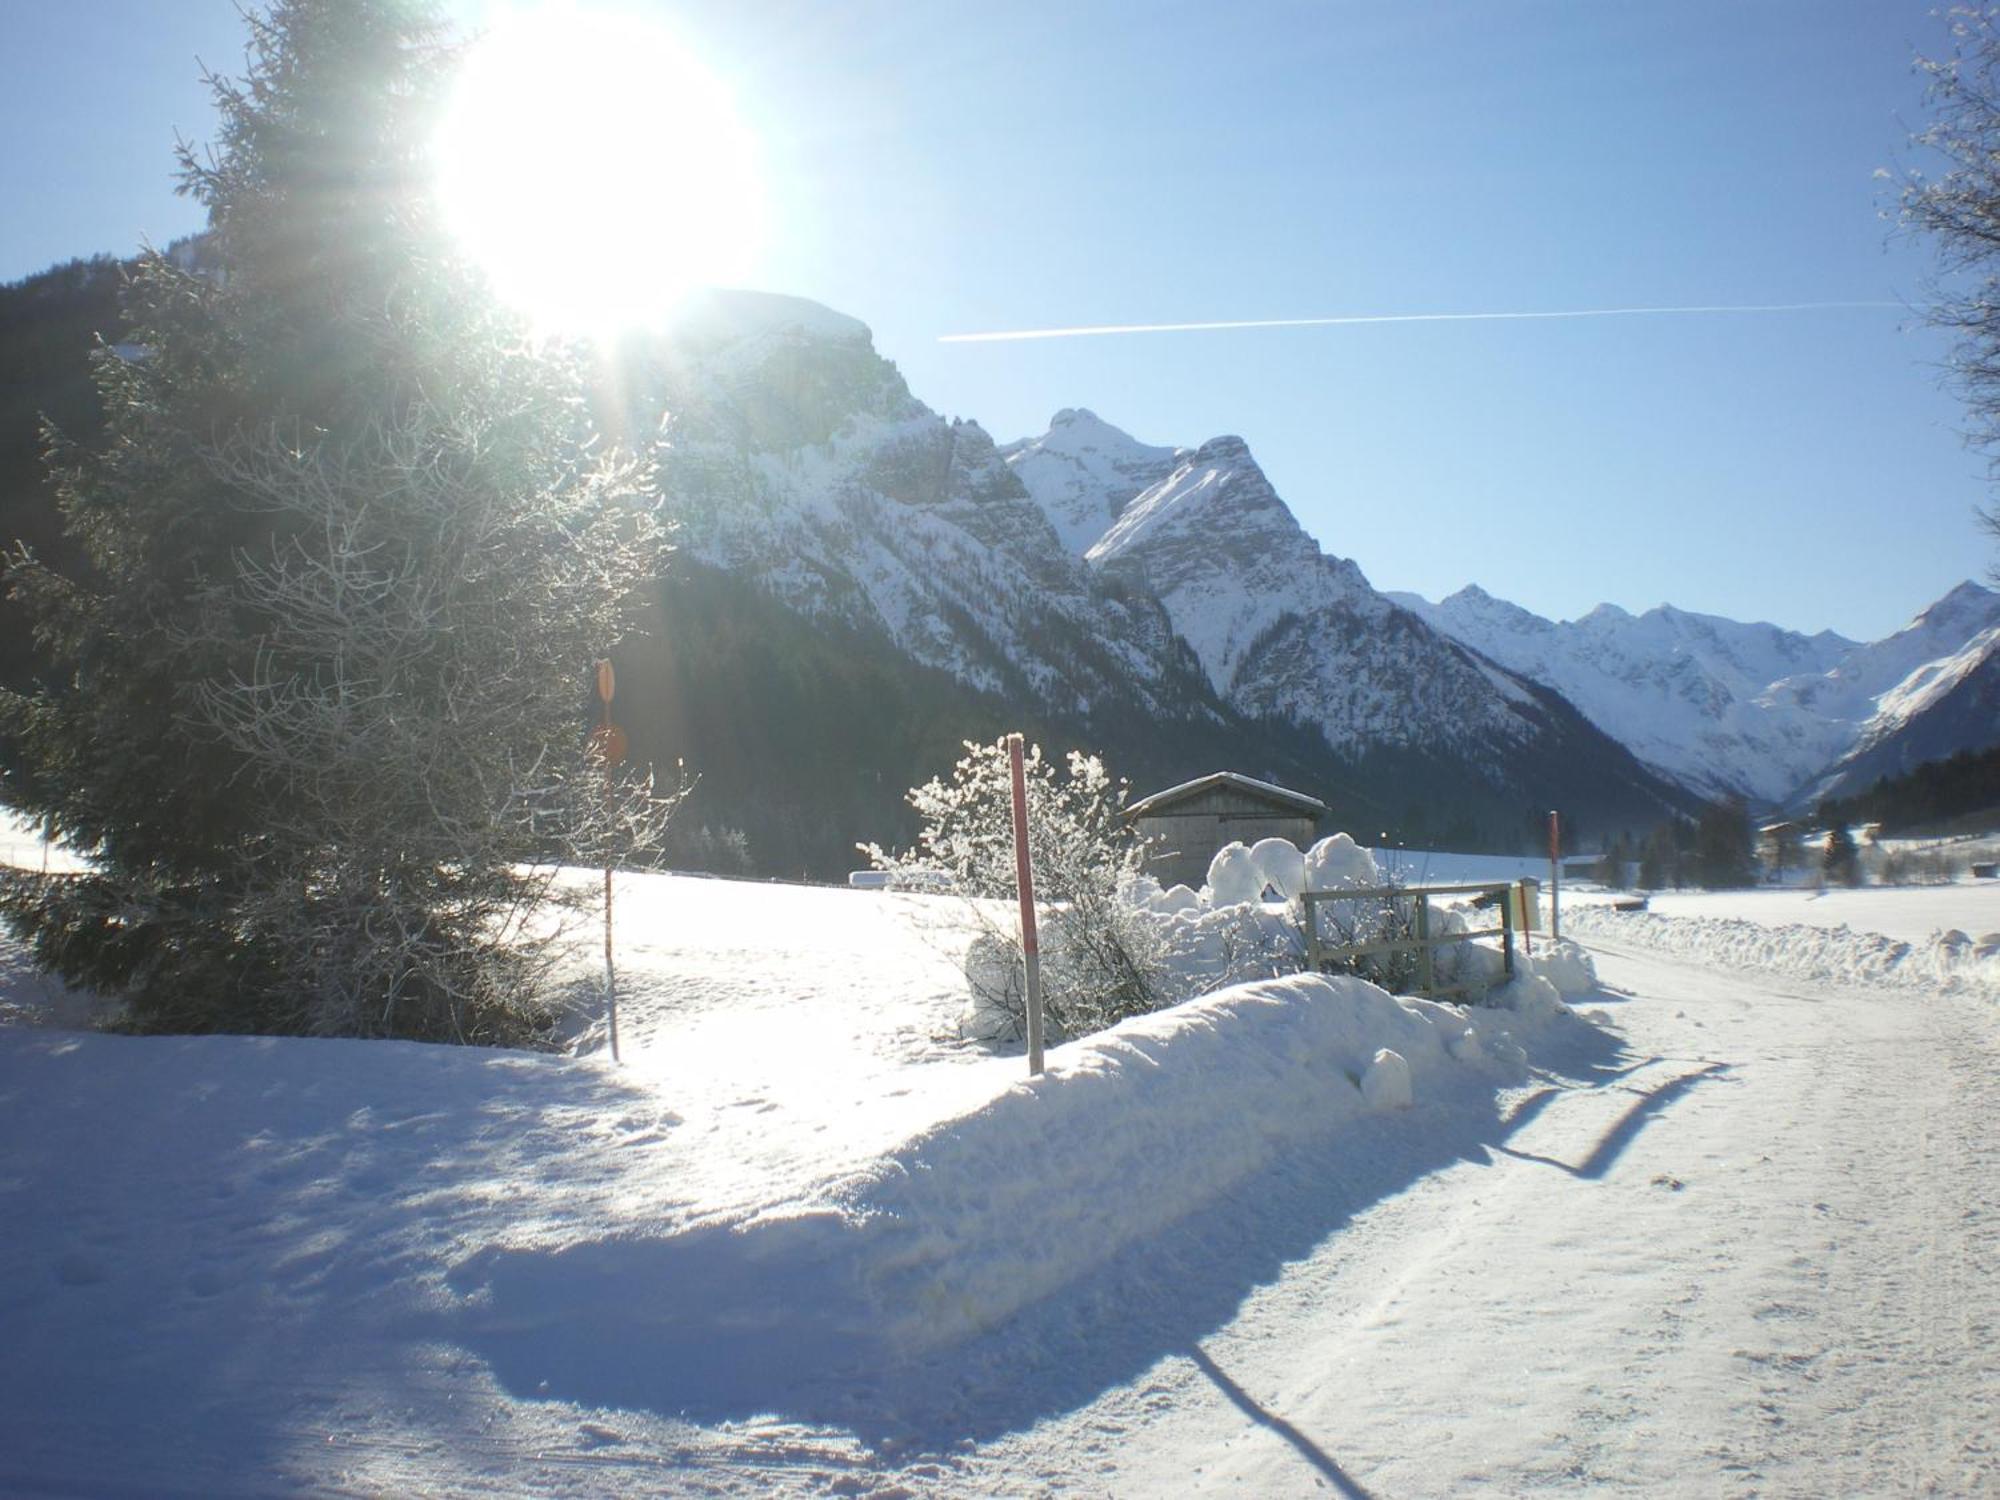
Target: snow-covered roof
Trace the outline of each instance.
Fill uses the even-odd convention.
[[[1125,812],[1129,818],[1161,811],[1168,806],[1217,787],[1226,785],[1315,816],[1324,814],[1329,810],[1325,803],[1314,797],[1232,771],[1219,771],[1160,791],[1129,805]]]

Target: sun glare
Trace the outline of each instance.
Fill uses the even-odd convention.
[[[696,285],[742,282],[752,271],[763,224],[752,140],[720,82],[660,28],[635,17],[577,7],[550,7],[504,19],[472,47],[435,146],[440,194],[450,228],[487,271],[497,291],[546,330],[603,334],[658,321]]]

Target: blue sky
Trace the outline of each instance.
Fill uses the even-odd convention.
[[[1040,430],[1057,407],[1085,405],[1149,442],[1185,443],[1241,432],[1308,530],[1383,586],[1439,595],[1470,581],[1557,618],[1607,600],[1637,611],[1657,603],[1872,639],[1994,559],[1972,513],[1989,495],[1984,460],[1961,444],[1962,411],[1936,375],[1947,346],[1920,322],[1929,247],[1894,235],[1881,169],[1902,165],[1923,105],[1911,55],[1945,46],[1930,4],[1888,0],[1239,4],[689,3],[629,3],[660,12],[729,83],[765,154],[772,234],[756,284],[815,298],[865,319],[923,400],[1008,438]],[[168,239],[198,225],[170,178],[174,131],[201,140],[213,122],[194,59],[234,70],[242,32],[231,0],[110,0],[67,8],[8,0],[0,116],[10,147],[0,171],[0,277],[12,280],[59,259]],[[1439,323],[1146,335],[1012,344],[939,344],[939,335],[994,329],[1338,315],[1883,300],[1889,309],[1519,323]],[[494,0],[458,0],[468,21]]]

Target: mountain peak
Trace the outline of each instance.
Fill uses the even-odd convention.
[[[1990,612],[2000,607],[2000,594],[1972,580],[1964,580],[1919,613],[1911,624],[1965,614]]]
[[[872,345],[872,332],[864,322],[803,297],[745,289],[705,288],[689,295],[672,320],[671,330],[676,340],[727,343],[763,335],[785,335],[832,343]]]
[[[1221,435],[1210,439],[1194,451],[1193,462],[1205,464],[1229,462],[1251,458],[1247,442],[1242,437],[1235,435]]]
[[[1171,471],[1178,453],[1174,448],[1144,444],[1085,408],[1067,407],[1055,413],[1045,434],[1007,444],[999,452],[1074,555],[1083,556],[1105,533],[1131,498],[1157,483]]]

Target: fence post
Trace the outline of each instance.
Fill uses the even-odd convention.
[[[1418,892],[1415,917],[1417,938],[1419,945],[1420,986],[1425,998],[1434,998],[1436,989],[1432,948],[1430,942],[1430,927],[1428,897],[1424,892]]]
[[[1503,967],[1506,980],[1511,981],[1515,975],[1514,934],[1514,915],[1512,901],[1503,897],[1500,903],[1502,918],[1503,940]]]

